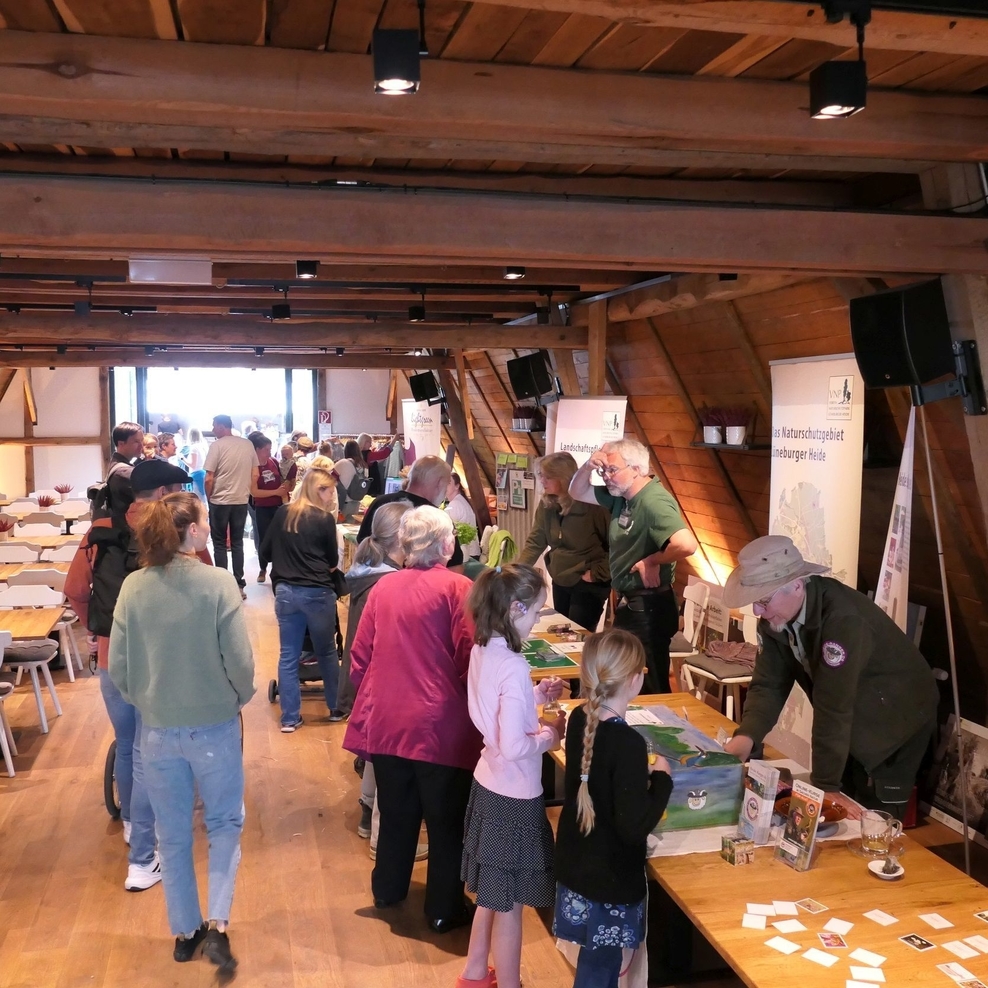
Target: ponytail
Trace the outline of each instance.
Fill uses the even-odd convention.
[[[591,635],[586,641],[581,657],[581,693],[588,698],[585,706],[586,718],[580,772],[580,782],[576,803],[576,814],[581,833],[588,835],[594,827],[595,812],[588,785],[596,733],[600,722],[599,711],[602,704],[618,693],[621,688],[645,666],[645,653],[640,641],[626,630],[613,629],[602,633]]]
[[[396,559],[400,556],[399,547],[399,531],[401,518],[413,507],[410,501],[400,500],[381,505],[373,515],[371,535],[360,543],[353,560],[354,564],[375,568],[380,567],[387,558]]]
[[[158,501],[146,502],[135,524],[134,529],[139,549],[141,565],[151,567],[168,565],[179,552],[190,525],[201,520],[203,509],[197,495],[183,491],[169,494]]]

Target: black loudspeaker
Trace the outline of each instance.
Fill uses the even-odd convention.
[[[946,374],[955,374],[955,366],[948,318],[940,279],[885,291],[850,300],[850,324],[854,353],[867,388],[923,385]]]
[[[548,365],[548,354],[544,349],[531,354],[507,361],[506,366],[512,390],[517,400],[522,401],[555,392],[555,388],[553,376]]]
[[[413,398],[418,402],[426,401],[432,404],[437,403],[442,400],[443,395],[432,372],[426,372],[409,377],[409,383]]]

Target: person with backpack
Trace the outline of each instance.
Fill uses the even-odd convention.
[[[130,846],[128,871],[124,886],[127,891],[144,891],[161,881],[160,865],[155,850],[155,821],[145,786],[140,751],[141,718],[135,707],[124,699],[110,678],[108,671],[109,638],[114,610],[124,579],[139,568],[137,548],[133,536],[133,528],[145,505],[183,488],[190,480],[184,471],[162,460],[152,459],[139,462],[128,477],[134,496],[125,509],[95,521],[83,538],[70,566],[64,587],[64,592],[82,625],[97,637],[97,662],[102,696],[113,727],[116,741],[115,776],[121,805],[124,839]],[[199,559],[211,564],[208,552],[202,552]]]
[[[344,457],[336,462],[335,470],[341,495],[340,500],[340,507],[344,520],[350,520],[360,507],[360,502],[369,489],[368,472],[359,446],[356,441],[350,440],[344,446]]]
[[[143,455],[144,433],[142,427],[134,422],[124,421],[114,427],[111,438],[114,445],[106,478],[102,484],[94,484],[89,490],[93,520],[109,518],[113,512],[125,513],[134,498],[131,482],[131,474],[136,459]]]

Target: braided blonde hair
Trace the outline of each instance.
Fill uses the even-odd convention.
[[[616,695],[645,666],[645,653],[639,639],[627,631],[614,629],[588,637],[581,656],[581,694],[588,698],[585,705],[586,725],[584,730],[582,759],[580,768],[581,782],[577,794],[576,809],[577,821],[582,833],[587,836],[595,825],[595,811],[589,791],[588,780],[592,761],[594,741],[600,720],[599,711],[601,705]]]

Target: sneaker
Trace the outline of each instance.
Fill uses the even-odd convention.
[[[210,962],[219,967],[221,972],[231,973],[237,966],[237,961],[231,954],[228,934],[212,928],[205,935],[203,946],[203,954]]]
[[[357,829],[357,836],[363,839],[369,839],[371,835],[372,816],[373,810],[372,806],[368,806],[358,801],[361,808],[361,817]]]
[[[130,846],[131,840],[131,832],[132,826],[130,821],[124,821],[122,825],[123,827],[123,839],[126,845]]]
[[[124,885],[126,891],[142,891],[150,888],[159,883],[162,879],[160,861],[156,853],[153,859],[148,865],[130,864],[128,868],[128,873]]]
[[[242,600],[246,601],[247,597],[246,589],[244,587],[240,587],[240,592]]]
[[[182,936],[176,937],[173,955],[175,961],[182,963],[191,961],[195,955],[196,951],[208,933],[208,925],[204,922],[197,930],[188,937]]]
[[[262,570],[258,573],[256,581],[259,584],[263,584],[266,579],[266,571]]]
[[[338,723],[347,720],[349,715],[345,712],[341,710],[332,710],[328,717],[328,721],[332,723]]]
[[[358,777],[363,778],[365,763],[365,759],[359,756],[354,758],[353,764],[353,768]]]
[[[295,723],[287,724],[282,724],[280,729],[282,733],[290,734],[295,732],[303,723],[302,718],[299,718]]]
[[[429,845],[427,843],[417,844],[416,852],[414,860],[417,862],[425,860],[428,858]],[[369,856],[372,861],[376,861],[377,855],[377,846],[373,844],[369,846]]]

